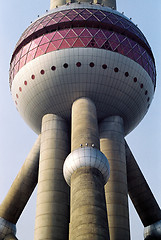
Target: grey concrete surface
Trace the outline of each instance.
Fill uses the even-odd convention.
[[[38,177],[39,156],[40,148],[40,137],[42,136],[39,136],[30,152],[25,161],[22,167],[14,181],[8,193],[0,206],[0,217],[1,217],[10,222],[14,224],[16,224],[20,216],[30,197],[37,183]]]
[[[108,225],[107,218],[107,214],[105,200],[104,187],[102,174],[95,168],[87,167],[82,167],[74,172],[71,178],[71,213],[70,232],[69,239],[72,240],[109,240]]]
[[[88,162],[92,156],[92,152],[89,151],[89,155],[84,154],[84,158],[88,158],[88,160],[84,161],[79,153],[80,158],[76,158],[80,163],[80,168],[76,169],[73,173],[71,177],[71,195],[70,220],[69,239],[72,240],[104,240],[109,240],[107,213],[105,200],[104,185],[104,179],[102,173],[98,169],[87,166],[86,162]],[[71,139],[72,151],[81,147],[93,146],[99,149],[100,145],[99,140],[99,134],[98,129],[96,108],[94,104],[90,99],[86,98],[80,98],[73,103],[72,110],[72,135]]]
[[[102,121],[99,126],[100,134],[100,148],[107,158],[109,162],[110,166],[110,176],[109,180],[105,186],[105,192],[108,215],[109,227],[110,236],[110,240],[129,240],[130,238],[129,220],[128,199],[127,183],[126,166],[125,144],[124,139],[124,131],[123,120],[118,116],[113,116],[115,117],[110,117]]]
[[[96,108],[94,104],[90,99],[86,98],[80,98],[73,103],[72,108],[72,127],[71,132],[72,130],[71,137],[71,151],[72,151],[80,147],[81,143],[83,147],[86,146],[86,142],[90,148],[91,147],[93,143],[95,147],[99,149],[100,147],[99,135],[98,130],[97,117]]]
[[[130,197],[139,216],[142,222],[145,227],[154,223],[160,220],[161,220],[161,211],[159,206],[153,194],[150,189],[150,188],[143,175],[131,151],[127,143],[126,144],[126,152],[127,170],[128,188],[128,192]]]
[[[34,239],[37,240],[43,239],[42,240],[48,239],[53,240],[68,240],[69,212],[69,188],[64,179],[63,174],[63,164],[66,157],[69,153],[69,144],[68,127],[65,121],[61,118],[52,114],[48,114],[43,117],[42,122],[41,144],[40,149],[39,178],[38,179],[37,204],[36,209],[35,232]]]

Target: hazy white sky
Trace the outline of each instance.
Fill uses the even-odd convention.
[[[8,78],[9,63],[15,45],[22,33],[28,26],[30,22],[36,19],[38,15],[45,13],[45,9],[49,9],[49,0],[32,0],[24,1],[20,0],[8,1],[0,0],[1,5],[0,10],[0,28],[1,32],[0,43],[0,81],[1,85],[0,90],[0,202],[2,201],[22,165],[34,142],[37,137],[21,118],[13,103],[9,89]],[[153,101],[148,113],[140,124],[127,138],[127,140],[155,196],[160,206],[161,204],[161,137],[161,85],[160,81],[161,75],[161,29],[160,25],[161,21],[161,0],[117,0],[117,7],[119,12],[125,12],[125,16],[132,17],[133,22],[139,26],[147,38],[152,48],[156,60],[157,74],[157,86]],[[18,239],[23,240],[33,239],[34,227],[34,221],[36,201],[36,191],[35,191],[17,224],[17,233]],[[143,227],[130,201],[129,200],[130,208],[131,236],[131,240],[143,239]]]

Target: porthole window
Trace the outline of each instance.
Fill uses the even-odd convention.
[[[31,78],[32,79],[34,80],[35,79],[35,75],[32,75]]]
[[[51,68],[52,71],[55,71],[56,69],[55,65],[54,67],[53,65]]]
[[[42,69],[40,72],[42,75],[46,72]]]
[[[90,67],[94,67],[94,63],[92,61],[89,65]]]
[[[129,73],[127,72],[125,72],[125,76],[128,77],[129,75]]]
[[[103,69],[107,69],[107,65],[105,64],[103,64],[102,67]]]
[[[133,80],[135,81],[133,82],[137,82],[137,78],[135,76]]]
[[[77,67],[81,67],[81,62],[77,62],[76,65]]]
[[[19,89],[20,93],[22,90],[22,88],[20,86]]]
[[[143,84],[140,84],[140,88],[143,88]]]
[[[148,93],[147,89],[145,92],[145,95],[149,94]]]
[[[63,67],[66,68],[68,68],[68,64],[66,63],[64,63]]]
[[[116,66],[114,69],[114,72],[118,72],[119,70]]]
[[[27,81],[24,81],[24,85],[27,85]]]

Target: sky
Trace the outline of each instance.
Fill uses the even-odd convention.
[[[0,28],[1,32],[0,39],[0,81],[1,85],[0,90],[0,203],[4,199],[11,185],[37,137],[35,133],[27,126],[17,111],[12,100],[9,88],[8,78],[9,70],[9,64],[12,53],[17,42],[23,31],[27,28],[31,21],[36,20],[38,15],[42,16],[49,7],[50,0],[29,0],[26,2],[21,0],[7,1],[0,0]],[[153,101],[147,114],[140,124],[126,138],[127,141],[146,179],[159,205],[161,206],[161,133],[161,84],[160,80],[161,76],[161,29],[160,25],[161,21],[161,0],[117,0],[117,7],[118,11],[123,12],[127,17],[131,17],[133,22],[142,30],[150,44],[156,61],[157,75],[157,86]],[[17,224],[17,238],[23,240],[33,239],[34,233],[34,229],[36,202],[36,189],[32,196],[22,214]],[[131,240],[143,240],[143,226],[130,200],[129,199],[130,213]]]

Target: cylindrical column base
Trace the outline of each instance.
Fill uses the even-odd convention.
[[[104,181],[103,176],[100,171],[95,168],[87,167],[82,167],[74,172],[71,178],[71,216],[70,229],[69,240],[109,240],[107,217],[104,190]]]

